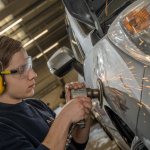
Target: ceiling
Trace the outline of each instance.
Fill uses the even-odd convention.
[[[38,76],[35,80],[36,82],[35,93],[34,98],[41,98],[46,103],[50,103],[52,108],[57,108],[59,103],[62,101],[59,96],[64,89],[64,84],[62,88],[62,85],[61,79],[56,78],[56,76],[50,74],[50,72],[47,66],[47,62],[52,54],[62,46],[66,46],[70,49],[70,44],[65,25],[65,11],[64,6],[61,0],[0,0],[0,36],[5,35],[13,38],[22,42],[28,54],[28,55],[32,57],[34,71],[36,72]],[[65,82],[70,82],[77,79],[77,73],[73,72],[67,75],[63,78]],[[40,53],[42,56],[38,58],[37,57]],[[44,53],[46,49],[49,52]]]
[[[45,59],[47,61],[50,57],[56,50],[55,45],[52,49],[51,47],[55,44],[57,45],[57,49],[62,46],[64,42],[68,42],[68,37],[67,32],[65,26],[65,11],[64,6],[61,0],[0,0],[0,35],[6,35],[22,42],[29,55],[33,58],[33,64],[34,66],[38,65],[38,63]],[[4,30],[14,24],[15,23],[17,24],[12,27],[6,31]],[[40,54],[49,48],[51,50],[46,53]],[[35,57],[39,55],[39,54],[43,55],[38,59]]]

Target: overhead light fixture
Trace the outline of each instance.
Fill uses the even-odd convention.
[[[23,19],[22,18],[20,19],[8,27],[2,31],[0,32],[0,36],[1,35],[13,27],[17,24],[21,22]]]
[[[43,53],[40,53],[40,54],[36,56],[36,59],[40,58],[41,56],[49,51],[58,45],[59,43],[58,42],[56,43],[45,50],[44,49]]]
[[[30,41],[23,45],[25,46],[22,47],[26,47],[27,46],[39,38],[43,35],[48,32],[48,29],[44,31],[38,35],[34,38],[30,40]]]
[[[40,53],[37,57],[36,55],[37,60],[39,58],[44,54],[42,53]]]
[[[58,42],[56,43],[47,49],[43,52],[44,54],[51,50],[52,48],[56,47],[59,43]]]

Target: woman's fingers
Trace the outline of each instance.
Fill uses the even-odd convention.
[[[71,85],[68,83],[66,83],[65,86],[65,92],[66,102],[68,103],[70,100],[70,89],[73,89],[73,87],[70,87],[73,85],[69,86]]]
[[[91,98],[87,97],[79,97],[83,102],[87,102],[92,103],[91,100]]]
[[[78,89],[84,87],[85,87],[85,83],[84,82],[80,83],[81,82],[72,82],[69,84],[72,84],[74,88],[74,89]]]
[[[90,116],[86,114],[84,117],[85,121],[87,121],[89,117]]]
[[[65,89],[78,89],[86,86],[84,82],[79,83],[81,82],[72,82],[70,83],[66,83],[65,85]]]
[[[87,115],[89,115],[90,114],[90,110],[89,109],[85,107],[84,110]]]
[[[81,82],[70,82],[72,83],[67,83],[65,84],[65,88],[66,96],[65,94],[66,100],[66,102],[70,101],[70,95],[71,97],[70,90],[73,89],[79,89],[86,86],[84,82],[79,83]]]
[[[75,82],[71,82],[70,85],[71,83],[74,89],[78,89],[78,84]]]
[[[83,102],[84,107],[85,107],[90,111],[92,108],[92,104],[87,102]]]
[[[65,85],[65,89],[73,89],[73,85],[69,83],[66,83]]]
[[[88,97],[79,97],[79,99],[83,101],[83,103],[84,107],[85,107],[90,110],[92,109],[92,102],[90,98]]]

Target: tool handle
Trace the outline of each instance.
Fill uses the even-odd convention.
[[[71,99],[72,99],[76,97],[81,97],[79,96],[83,97],[87,97],[87,92],[85,87],[84,87],[80,89],[75,89],[77,90],[73,89],[71,91]],[[77,125],[80,126],[81,129],[85,128],[85,124],[86,126],[85,120],[82,120],[78,122]]]

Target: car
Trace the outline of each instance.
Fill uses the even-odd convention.
[[[143,150],[150,149],[150,0],[100,0],[102,1],[95,0],[89,1],[91,0],[63,0],[66,10],[66,25],[72,48],[72,51],[65,47],[63,47],[54,54],[47,63],[51,72],[59,77],[63,76],[73,69],[75,69],[79,74],[79,79],[84,82],[93,89],[98,89],[104,95],[102,99],[99,100],[95,98],[92,100],[93,104],[92,113],[106,132],[108,136],[116,142],[120,149]]]

